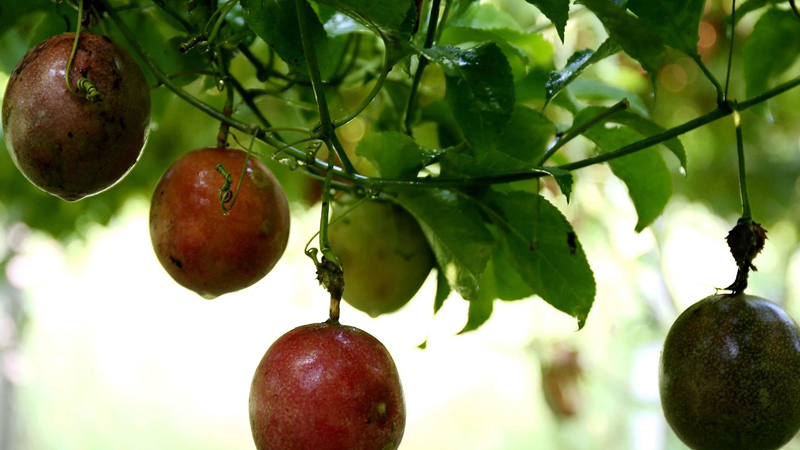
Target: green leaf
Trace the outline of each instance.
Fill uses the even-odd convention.
[[[446,99],[464,134],[475,149],[489,149],[492,142],[508,123],[514,108],[515,96],[513,79],[508,61],[498,46],[493,43],[487,43],[465,50],[453,47],[437,47],[421,50],[426,56],[441,66],[446,78]]]
[[[639,233],[649,225],[662,213],[672,194],[672,181],[670,173],[663,159],[655,148],[649,148],[608,162],[613,173],[626,184],[638,216],[638,221],[635,228]],[[642,138],[640,134],[628,128],[607,128],[602,124],[598,124],[586,131],[584,135],[596,144],[600,153],[606,153],[636,142]],[[576,121],[593,116],[595,112],[590,107],[580,113],[584,117],[576,117]]]
[[[356,151],[357,155],[368,159],[375,167],[382,177],[393,178],[415,178],[422,168],[429,164],[431,159],[416,142],[413,138],[403,133],[397,132],[368,133],[360,142]]]
[[[630,10],[651,27],[655,32],[659,34],[666,44],[689,55],[696,55],[699,38],[699,26],[707,0],[629,0],[627,6]]]
[[[309,74],[299,28],[296,0],[241,0],[245,20],[248,26],[273,49],[288,65],[302,73]],[[308,3],[304,3],[310,15],[311,33],[315,51],[323,78],[329,78],[333,64],[330,62],[328,48],[328,37],[320,21]]]
[[[569,8],[569,0],[526,0],[527,2],[532,4],[538,8],[554,25],[562,42],[564,42],[564,32],[568,20]]]
[[[783,3],[787,0],[750,0],[740,6],[736,10],[735,18],[737,24],[741,21],[744,16],[751,12],[755,11],[766,6],[770,4],[774,4]],[[726,25],[730,26],[731,19],[729,15],[725,20]]]
[[[765,92],[779,76],[794,64],[800,54],[800,23],[792,12],[774,9],[767,12],[759,19],[745,45],[743,54],[745,78],[747,85],[747,95],[751,97]],[[762,112],[766,112],[766,103],[760,106]]]
[[[494,238],[486,227],[481,212],[478,207],[461,196],[449,190],[426,190],[407,190],[400,193],[395,200],[409,211],[418,221],[451,287],[465,299],[470,300],[477,298],[480,280],[495,244]]]
[[[619,45],[611,39],[606,39],[599,47],[596,52],[589,49],[579,51],[573,54],[568,60],[564,69],[551,72],[546,84],[546,103],[549,103],[557,94],[571,83],[584,72],[588,68],[598,62],[620,51]]]
[[[490,317],[493,311],[493,303],[495,298],[496,281],[494,277],[490,276],[481,279],[481,286],[477,298],[470,300],[468,312],[467,322],[458,334],[462,334],[470,331],[474,331],[486,322]],[[487,270],[492,270],[492,261],[487,262]]]
[[[611,86],[599,80],[585,79],[576,79],[566,90],[573,95],[577,99],[589,102],[618,102],[626,98],[630,104],[631,110],[645,117],[648,116],[648,110],[642,99],[638,94]],[[557,97],[555,101],[564,96],[562,93],[562,96]]]
[[[581,245],[571,226],[558,209],[540,195],[524,192],[511,192],[507,193],[491,192],[483,200],[497,213],[495,219],[505,247],[511,256],[511,264],[537,295],[556,308],[578,319],[579,328],[583,327],[594,300],[596,290],[594,277]]]
[[[435,297],[434,302],[434,314],[438,313],[448,296],[450,295],[451,289],[443,270],[441,268],[437,268],[437,285]]]
[[[592,11],[601,21],[611,37],[625,52],[638,61],[650,75],[652,83],[655,87],[657,79],[657,72],[663,62],[666,52],[663,40],[650,25],[630,14],[622,7],[616,5],[608,0],[580,0],[580,2]]]
[[[389,57],[392,64],[404,56],[410,48],[411,35],[416,19],[416,9],[414,1],[394,0],[390,1],[384,0],[317,0],[317,3],[329,6],[351,17],[376,33],[384,40],[390,53]]]
[[[508,123],[502,132],[494,142],[494,149],[507,154],[521,161],[537,166],[548,146],[558,131],[556,125],[539,111],[517,104]]]

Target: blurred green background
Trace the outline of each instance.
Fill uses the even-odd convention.
[[[150,247],[147,221],[149,196],[162,172],[182,153],[215,143],[217,124],[161,87],[152,89],[153,122],[150,140],[136,168],[110,191],[70,205],[35,189],[17,172],[0,140],[0,446],[0,450],[253,449],[246,406],[252,372],[269,345],[290,328],[326,318],[328,301],[302,248],[318,227],[319,207],[308,207],[316,186],[307,177],[265,157],[292,199],[293,222],[289,248],[275,270],[255,287],[208,302],[175,284],[161,268]],[[546,191],[576,227],[597,279],[598,293],[586,327],[577,333],[574,321],[537,299],[496,304],[492,318],[479,330],[457,336],[466,319],[468,303],[454,296],[433,316],[434,276],[400,312],[374,320],[343,304],[342,320],[368,331],[386,344],[399,366],[409,410],[403,449],[659,449],[685,449],[663,421],[658,398],[657,365],[662,340],[679,311],[732,281],[736,270],[723,239],[740,213],[734,129],[728,118],[681,137],[689,155],[688,176],[682,176],[673,160],[675,195],[663,216],[650,229],[635,234],[636,215],[625,187],[603,166],[578,171],[572,203]],[[796,89],[769,103],[769,111],[747,111],[743,116],[753,216],[770,231],[766,249],[757,261],[749,292],[781,303],[794,317],[800,317],[800,255],[797,250],[800,215],[800,90]],[[602,104],[625,96],[649,109],[654,121],[669,128],[715,108],[714,91],[690,59],[674,51],[662,69],[656,98],[635,63],[620,54],[595,66],[572,88],[574,95]],[[70,29],[71,9],[35,0],[15,15],[13,1],[0,2],[0,89],[21,56],[40,39]],[[517,0],[485,0],[479,5],[527,30],[541,30],[557,68],[577,49],[594,48],[606,37],[600,23],[576,6],[563,44],[534,7]],[[724,75],[729,40],[723,28],[731,5],[712,0],[701,25],[701,54],[717,77]],[[274,124],[309,125],[311,115],[295,107],[308,105],[308,90],[292,89],[280,100],[263,99],[260,104]],[[731,96],[745,99],[741,53],[759,13],[752,13],[737,28]],[[360,78],[332,101],[336,113],[350,109],[366,92],[360,81],[375,69],[365,58],[354,66]],[[381,97],[365,116],[340,130],[345,145],[354,146],[390,101]],[[180,36],[173,27],[156,21],[141,37],[151,53],[164,52],[163,42]],[[218,107],[225,99],[210,80],[187,80],[187,90]],[[233,71],[249,86],[259,86],[252,69],[238,56]],[[441,90],[441,74],[429,67],[425,80],[432,96]],[[591,150],[586,140],[578,139],[565,148],[566,155],[579,156]],[[146,7],[125,17],[133,23],[160,16]],[[435,140],[427,123],[416,130],[421,140]],[[554,105],[549,114],[569,124],[569,115]],[[254,120],[245,106],[236,111],[245,120]],[[254,43],[254,54],[266,55],[264,44]],[[796,62],[783,79],[800,73]],[[553,63],[547,56],[539,69],[548,70]],[[175,55],[157,55],[164,65]],[[396,74],[396,85],[402,86],[403,74]],[[797,439],[786,448],[800,449]]]

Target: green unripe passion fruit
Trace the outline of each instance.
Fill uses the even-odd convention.
[[[406,304],[418,291],[433,267],[434,257],[429,245],[417,221],[401,207],[390,202],[366,201],[329,227],[329,238],[332,250],[342,264],[345,284],[343,298],[350,305],[375,317],[379,315],[396,311]],[[343,207],[335,209],[334,218],[340,217],[348,208]]]
[[[695,450],[775,450],[786,444],[800,429],[800,330],[791,317],[778,305],[759,297],[739,294],[710,296],[693,305],[680,315],[668,333],[660,359],[659,382],[661,401],[666,419],[676,434],[686,445]]]

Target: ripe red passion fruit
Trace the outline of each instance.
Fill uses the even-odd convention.
[[[272,344],[257,367],[251,386],[249,405],[252,432],[258,450],[392,450],[399,447],[404,431],[406,414],[403,394],[399,376],[392,358],[384,346],[371,335],[357,328],[327,322],[302,326],[285,334]]]
[[[41,189],[68,201],[74,201],[107,189],[123,178],[138,160],[148,136],[150,121],[150,89],[139,66],[127,51],[104,36],[82,32],[70,70],[70,84],[74,90],[79,78],[88,77],[101,94],[102,101],[93,102],[68,92],[65,79],[65,70],[72,49],[75,33],[65,33],[43,41],[25,55],[12,73],[5,92],[2,108],[2,126],[11,158],[28,180]]]
[[[224,178],[215,168],[220,163],[231,175],[232,182],[231,190],[235,192],[246,157],[246,152],[228,148],[205,148],[185,154],[168,169],[157,185],[152,198],[150,213],[150,235],[155,252],[164,269],[180,284],[206,298],[212,298],[251,286],[272,270],[284,252],[289,237],[290,219],[288,201],[281,186],[272,173],[260,160],[251,157],[237,198],[230,212],[223,216],[218,190],[224,183]]]

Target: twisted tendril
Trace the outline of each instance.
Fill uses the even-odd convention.
[[[216,167],[216,171],[220,173],[224,179],[224,183],[219,190],[219,198],[223,214],[226,215],[231,211],[239,194],[253,148],[257,131],[254,129],[252,137],[238,183],[235,193],[231,191],[232,183],[232,176],[220,163]]]
[[[89,79],[84,77],[80,78],[76,84],[77,92],[72,89],[69,80],[69,75],[74,57],[76,53],[78,43],[83,19],[83,0],[79,0],[78,9],[78,13],[77,28],[70,56],[67,63],[65,74],[65,80],[68,91],[72,94],[78,97],[86,97],[90,102],[94,103],[102,100],[101,94],[93,83]]]

